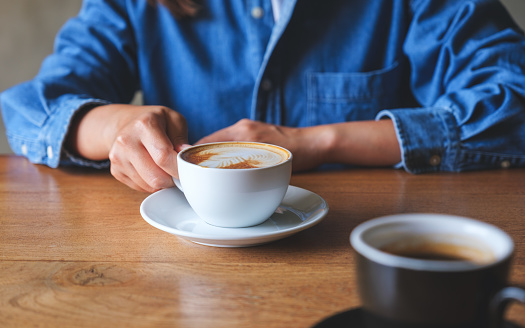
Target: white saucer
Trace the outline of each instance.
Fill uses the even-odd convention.
[[[252,246],[271,242],[291,235],[308,228],[320,222],[328,212],[328,206],[324,199],[316,194],[301,188],[290,186],[280,206],[268,220],[259,225],[245,228],[223,228],[210,225],[197,216],[188,203],[182,192],[176,188],[164,189],[148,196],[142,203],[139,211],[146,222],[159,229],[199,244],[221,247],[241,247]]]

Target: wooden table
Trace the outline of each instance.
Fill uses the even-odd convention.
[[[351,230],[359,223],[378,216],[408,212],[439,212],[473,217],[497,225],[507,231],[516,241],[516,255],[510,281],[525,285],[525,170],[515,169],[493,171],[415,175],[392,169],[360,169],[332,172],[297,174],[292,177],[292,184],[315,192],[328,202],[331,211],[321,223],[286,239],[261,246],[245,248],[216,248],[194,244],[152,227],[139,215],[139,206],[147,195],[129,189],[112,178],[108,172],[76,168],[54,169],[32,164],[20,157],[0,155],[0,327],[309,327],[334,313],[360,305],[355,284],[353,253],[348,240]],[[508,312],[508,319],[525,326],[525,305],[512,305]]]

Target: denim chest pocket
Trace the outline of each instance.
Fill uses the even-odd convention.
[[[307,119],[309,125],[327,124],[340,122],[362,120],[373,120],[378,112],[383,109],[396,107],[399,103],[401,81],[400,77],[401,71],[398,64],[395,63],[387,68],[375,71],[360,73],[307,73]]]

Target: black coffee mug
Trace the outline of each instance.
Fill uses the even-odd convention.
[[[366,327],[376,328],[500,328],[505,307],[511,299],[525,302],[525,289],[506,285],[514,246],[512,239],[500,229],[492,225],[468,218],[437,214],[416,214],[395,215],[367,221],[355,228],[350,235],[351,244],[356,252],[357,284],[365,315]]]

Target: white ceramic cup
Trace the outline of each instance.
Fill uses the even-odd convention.
[[[275,145],[251,142],[219,142],[190,147],[185,149],[178,154],[177,159],[179,178],[173,179],[178,188],[183,192],[188,202],[197,215],[209,224],[220,227],[239,228],[257,225],[267,220],[279,206],[287,191],[291,176],[292,155],[289,150]],[[244,163],[259,163],[259,167],[243,168]],[[204,151],[205,155],[196,160],[191,157]],[[203,158],[211,159],[212,165],[206,162],[198,163]],[[218,162],[229,164],[220,166],[215,167]],[[240,153],[236,151],[237,147],[241,147]],[[266,155],[273,159],[267,160]],[[228,154],[230,148],[234,149]]]

